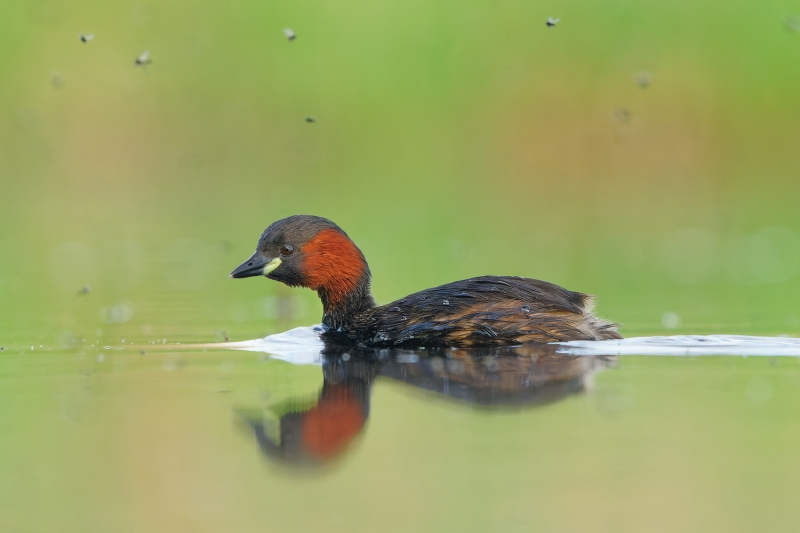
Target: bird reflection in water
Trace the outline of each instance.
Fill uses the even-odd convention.
[[[460,349],[438,348],[423,350],[391,349],[359,349],[329,346],[322,350],[323,386],[315,406],[303,408],[300,398],[288,403],[293,406],[280,417],[277,425],[261,416],[242,411],[240,415],[252,432],[262,453],[269,458],[293,466],[319,466],[340,458],[363,430],[369,416],[371,389],[377,378],[389,379],[434,393],[430,398],[446,399],[468,406],[489,410],[527,409],[550,404],[585,391],[593,373],[616,363],[614,356],[582,357],[556,353],[557,345],[522,345],[522,346]]]

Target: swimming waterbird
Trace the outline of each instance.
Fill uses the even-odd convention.
[[[264,276],[293,287],[300,286],[317,291],[323,306],[323,338],[341,344],[367,346],[462,346],[509,345],[531,342],[543,343],[572,340],[620,339],[616,325],[592,314],[593,296],[571,291],[545,281],[512,276],[482,276],[455,282],[418,292],[383,306],[376,306],[370,290],[371,273],[362,252],[339,226],[326,218],[298,214],[273,223],[262,233],[255,253],[229,275],[233,278]]]

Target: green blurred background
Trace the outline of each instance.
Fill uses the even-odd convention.
[[[538,277],[599,296],[599,312],[624,324],[625,335],[661,332],[665,324],[696,333],[797,333],[800,328],[796,297],[800,285],[799,148],[800,33],[793,32],[795,3],[635,2],[313,2],[121,2],[9,1],[0,5],[0,330],[5,335],[49,335],[123,321],[155,333],[211,339],[218,330],[240,339],[319,320],[321,308],[313,292],[287,290],[265,281],[231,281],[226,274],[252,251],[262,229],[276,219],[301,212],[326,216],[341,225],[364,250],[374,274],[374,292],[380,302],[456,279],[489,273]],[[145,70],[133,60],[147,48],[153,61]],[[646,89],[636,82],[642,70],[653,76]],[[543,23],[550,14],[563,20],[551,30]],[[76,294],[88,283],[93,292],[81,301]],[[289,43],[281,30],[293,28],[298,38]],[[81,44],[78,33],[95,33],[95,40]]]
[[[800,334],[800,239],[800,99],[800,5],[796,2],[585,1],[191,1],[5,0],[0,6],[0,346],[0,523],[10,531],[428,531],[740,531],[797,529],[799,368],[796,360],[623,358],[621,368],[598,374],[596,394],[570,398],[544,410],[489,414],[433,400],[397,384],[377,383],[367,435],[347,460],[327,473],[301,478],[261,465],[251,437],[231,430],[232,410],[296,397],[316,399],[321,371],[230,352],[178,352],[174,343],[251,339],[321,319],[316,294],[262,280],[231,281],[227,274],[253,251],[261,230],[278,218],[301,212],[329,217],[342,226],[365,252],[373,273],[375,297],[382,303],[437,284],[485,273],[537,277],[599,296],[599,313],[622,324],[626,336],[674,333]],[[168,343],[142,358],[131,344]],[[146,49],[153,61],[144,69],[133,62]],[[563,19],[553,30],[544,25],[548,15]],[[282,33],[288,26],[298,35],[292,43]],[[94,41],[80,43],[79,33],[94,33]]]

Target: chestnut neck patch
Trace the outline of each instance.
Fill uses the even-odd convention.
[[[303,246],[304,257],[302,271],[306,286],[310,289],[325,292],[329,305],[336,307],[341,303],[349,293],[353,292],[362,280],[367,269],[366,262],[361,252],[351,240],[344,234],[334,229],[326,229],[321,231]]]

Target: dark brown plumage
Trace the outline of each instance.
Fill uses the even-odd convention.
[[[517,277],[483,276],[447,284],[413,294],[384,306],[376,306],[370,292],[370,271],[362,253],[343,231],[331,221],[319,217],[299,215],[277,221],[263,232],[254,255],[230,274],[236,278],[263,275],[291,286],[303,286],[317,291],[323,303],[327,339],[338,343],[368,346],[460,346],[509,345],[530,342],[543,343],[573,340],[595,340],[620,338],[615,325],[592,314],[593,296],[567,290],[546,281]]]

